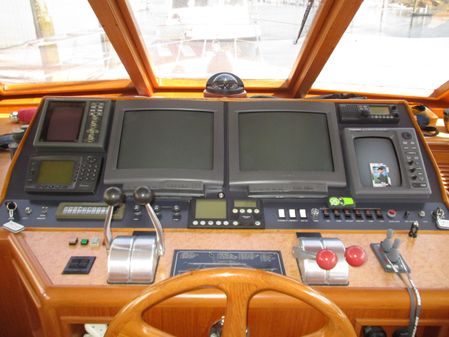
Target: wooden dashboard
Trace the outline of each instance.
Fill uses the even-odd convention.
[[[104,246],[97,247],[83,246],[69,247],[68,238],[75,236],[82,238],[102,237],[102,233],[97,229],[79,231],[54,229],[28,229],[17,235],[0,229],[0,262],[2,269],[0,276],[0,323],[2,327],[2,337],[30,336],[55,337],[84,336],[83,323],[109,322],[120,308],[139,294],[146,286],[134,285],[108,285],[106,281],[106,252]],[[351,267],[349,273],[349,286],[315,287],[339,306],[351,320],[358,335],[362,336],[362,326],[383,326],[390,335],[395,328],[408,325],[409,297],[397,275],[384,273],[368,244],[381,241],[385,235],[376,231],[355,231],[323,231],[323,237],[339,237],[346,246],[361,245],[368,254],[368,262],[359,268]],[[416,239],[409,238],[404,230],[395,234],[402,239],[401,251],[412,271],[412,276],[422,295],[423,307],[417,336],[428,337],[440,337],[449,336],[449,261],[446,257],[449,253],[449,232],[420,231]],[[156,283],[169,277],[174,249],[236,249],[277,250],[281,251],[287,276],[300,280],[298,267],[291,251],[297,240],[294,230],[267,230],[260,232],[247,230],[221,231],[167,229],[166,234],[166,253],[160,260],[156,276]],[[159,305],[147,313],[148,320],[155,326],[177,336],[206,336],[210,325],[221,317],[225,303],[224,295],[212,291],[202,291],[179,296]],[[314,310],[299,302],[285,296],[272,293],[263,293],[255,298],[250,306],[249,321],[251,336],[297,336],[316,330],[323,322]],[[95,255],[97,259],[89,275],[61,275],[69,256]],[[437,140],[433,148],[438,165],[449,165],[449,145],[443,141]],[[0,163],[0,173],[4,176],[9,163],[8,153],[1,153]],[[13,126],[4,119],[0,119],[0,132],[4,133]]]

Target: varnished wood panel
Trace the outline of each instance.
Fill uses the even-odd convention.
[[[27,302],[25,294],[18,278],[12,266],[9,242],[0,236],[0,266],[1,270],[0,275],[0,336],[5,337],[24,337],[33,336],[33,326],[37,335],[39,326],[27,310]]]
[[[46,329],[55,337],[62,331],[68,331],[72,325],[78,326],[82,323],[109,320],[122,306],[141,292],[146,287],[141,285],[107,285],[105,281],[105,249],[86,247],[69,248],[65,239],[74,234],[90,237],[99,233],[93,230],[81,232],[61,231],[31,231],[12,236],[11,241],[18,248],[24,248],[20,264],[26,269],[26,264],[32,264],[31,275],[25,275],[27,282],[38,282],[31,291],[38,292],[46,312],[50,312],[54,326]],[[350,268],[350,287],[314,287],[338,304],[354,323],[356,319],[370,319],[374,322],[386,319],[397,320],[406,320],[408,316],[408,294],[395,275],[387,274],[382,271],[369,249],[369,260],[362,268]],[[423,323],[428,319],[449,319],[448,276],[448,265],[439,256],[447,254],[449,234],[421,233],[417,239],[408,239],[401,234],[405,241],[401,250],[412,269],[412,274],[422,293],[424,308],[422,315]],[[250,231],[194,231],[168,230],[167,235],[167,253],[159,264],[157,282],[168,276],[174,245],[178,248],[233,249],[280,249],[284,256],[284,262],[288,275],[296,278],[300,274],[290,253],[291,247],[296,241],[293,231],[266,231],[254,234]],[[218,319],[224,306],[224,298],[213,291],[202,291],[178,297],[163,303],[149,315],[149,321],[156,326],[180,336],[194,337],[205,336],[204,332],[213,320]],[[313,330],[321,320],[313,312],[289,298],[271,293],[264,293],[257,297],[250,310],[250,324],[254,326],[254,336],[264,337],[281,336],[292,336],[291,331],[303,332]],[[90,276],[62,276],[61,271],[69,254],[85,255],[94,254],[99,256]],[[384,238],[379,233],[367,233],[338,234],[346,245],[357,244],[364,246]],[[274,318],[280,319],[277,326]],[[324,236],[333,236],[332,232]],[[425,337],[436,336],[432,334]]]
[[[104,247],[77,246],[72,248],[67,244],[69,237],[76,236],[80,239],[96,236],[102,237],[102,233],[98,231],[79,232],[63,231],[32,231],[23,232],[15,236],[14,240],[24,247],[27,252],[38,261],[51,283],[58,286],[67,285],[76,285],[101,286],[106,285],[107,263],[106,251]],[[280,250],[287,275],[296,279],[300,278],[299,271],[295,260],[291,252],[293,246],[297,244],[295,231],[282,230],[278,231],[269,230],[261,231],[229,230],[166,230],[166,254],[159,260],[156,282],[169,277],[175,249],[270,250]],[[449,259],[442,259],[438,257],[449,255],[449,232],[426,232],[421,231],[416,240],[403,233],[394,235],[402,239],[401,253],[411,267],[414,280],[418,287],[422,289],[449,289]],[[402,284],[395,274],[384,273],[370,247],[370,243],[379,242],[385,237],[385,233],[377,233],[366,231],[363,233],[324,233],[323,237],[337,237],[341,239],[346,246],[359,245],[364,248],[368,256],[368,261],[361,268],[350,267],[350,288],[402,288]],[[92,255],[98,257],[89,275],[65,275],[61,274],[68,259],[72,256]],[[122,236],[128,232],[121,232]]]

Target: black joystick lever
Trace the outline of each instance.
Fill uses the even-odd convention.
[[[125,200],[125,197],[123,193],[120,188],[116,187],[110,187],[105,190],[103,198],[104,198],[104,202],[108,205],[107,212],[104,224],[104,235],[106,246],[107,251],[109,252],[112,241],[111,221],[113,216],[114,208],[123,204]]]
[[[145,206],[145,208],[150,218],[154,228],[156,232],[156,245],[157,253],[160,257],[164,254],[165,250],[164,237],[163,233],[162,226],[150,203],[153,198],[153,192],[146,186],[140,186],[135,189],[134,194],[134,200],[136,204]]]

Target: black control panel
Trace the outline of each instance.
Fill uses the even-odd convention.
[[[36,132],[33,143],[35,149],[42,151],[62,151],[104,152],[106,148],[106,144],[109,128],[110,117],[112,113],[110,100],[87,98],[89,99],[67,98],[49,98],[43,102],[40,112],[40,117],[36,127]]]
[[[263,219],[263,208],[260,200],[254,199],[233,200],[219,199],[195,199],[191,201],[190,212],[191,216],[188,222],[188,228],[228,228],[251,229],[262,229],[266,227]]]
[[[339,104],[338,106],[340,117],[340,121],[343,123],[372,124],[396,124],[400,121],[398,110],[396,105],[392,104]]]
[[[139,109],[133,108],[134,101],[121,102],[121,115],[117,114],[116,102],[102,99],[52,98],[44,102],[15,163],[5,200],[16,204],[14,221],[26,227],[103,227],[107,208],[103,198],[104,191],[112,185],[120,188],[126,195],[124,203],[116,208],[112,222],[112,228],[152,228],[144,205],[134,202],[133,191],[140,185],[147,185],[154,193],[152,205],[164,228],[215,229],[368,230],[382,230],[389,228],[407,230],[416,221],[420,229],[437,230],[436,213],[441,220],[447,218],[449,212],[443,200],[436,171],[417,131],[414,127],[404,103],[367,101],[342,103],[329,101],[319,102],[296,100],[272,100],[254,105],[252,100],[237,103],[214,101],[196,115],[196,101],[188,101],[188,121],[192,118],[201,125],[193,132],[182,134],[180,145],[170,146],[174,151],[202,131],[200,153],[180,150],[177,159],[170,155],[162,142],[171,142],[175,133],[165,132],[174,125],[181,134],[183,125],[165,117],[166,110],[175,117],[186,103],[169,100],[137,100]],[[270,148],[277,138],[259,147],[253,137],[266,137],[267,132],[253,125],[260,118],[265,120],[264,128],[272,127],[279,115],[286,120],[279,125],[290,130],[283,136],[276,131],[281,141],[292,139],[296,146],[285,149]],[[313,143],[297,137],[297,128],[290,126],[290,121],[320,126],[311,133],[321,133],[315,141],[330,140],[319,145],[324,154],[317,154]],[[144,121],[160,124],[152,131],[160,132],[149,145],[144,132],[134,138],[135,126]],[[108,164],[110,172],[121,169],[129,184],[105,183]],[[48,128],[60,121],[79,121],[78,127],[64,126],[70,136]],[[243,149],[251,154],[255,147],[259,152],[253,157],[234,153],[233,157],[242,161],[231,170],[231,151]],[[239,122],[251,133],[252,137],[240,139]],[[224,149],[221,160],[214,159],[216,142]],[[11,213],[5,208],[0,213],[3,223],[8,221]],[[126,151],[133,151],[131,160],[123,160]],[[334,177],[332,172],[341,166],[341,177]],[[194,184],[195,189],[182,189],[183,184]],[[153,116],[143,119],[140,110]],[[281,152],[279,160],[272,156],[277,151]],[[62,113],[62,119],[56,117],[55,113]],[[123,130],[130,132],[123,138]],[[141,142],[141,146],[127,146]],[[178,175],[184,175],[182,180],[177,180]],[[142,179],[135,183],[134,176]],[[124,144],[116,139],[128,140]],[[152,155],[141,156],[146,151]],[[203,150],[210,151],[203,157]],[[327,169],[330,173],[320,174]]]
[[[94,144],[99,143],[102,128],[101,128],[103,120],[105,113],[108,108],[107,101],[93,101],[89,103],[87,109],[87,116],[85,125],[85,129],[83,133],[83,142],[90,144]]]

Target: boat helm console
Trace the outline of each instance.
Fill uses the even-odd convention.
[[[109,187],[118,187],[127,196],[122,206],[113,208],[113,228],[148,228],[148,220],[143,205],[135,202],[131,196],[137,187],[146,186],[155,194],[151,205],[164,228],[241,229],[352,229],[363,230],[408,229],[413,222],[418,222],[421,229],[435,230],[446,227],[445,215],[448,211],[444,203],[436,170],[424,143],[416,132],[405,103],[384,101],[272,100],[251,99],[235,101],[163,99],[123,99],[49,97],[44,100],[14,165],[6,195],[6,202],[15,204],[13,220],[27,227],[103,227],[107,209],[102,193]],[[1,213],[4,221],[11,218],[10,208]]]

